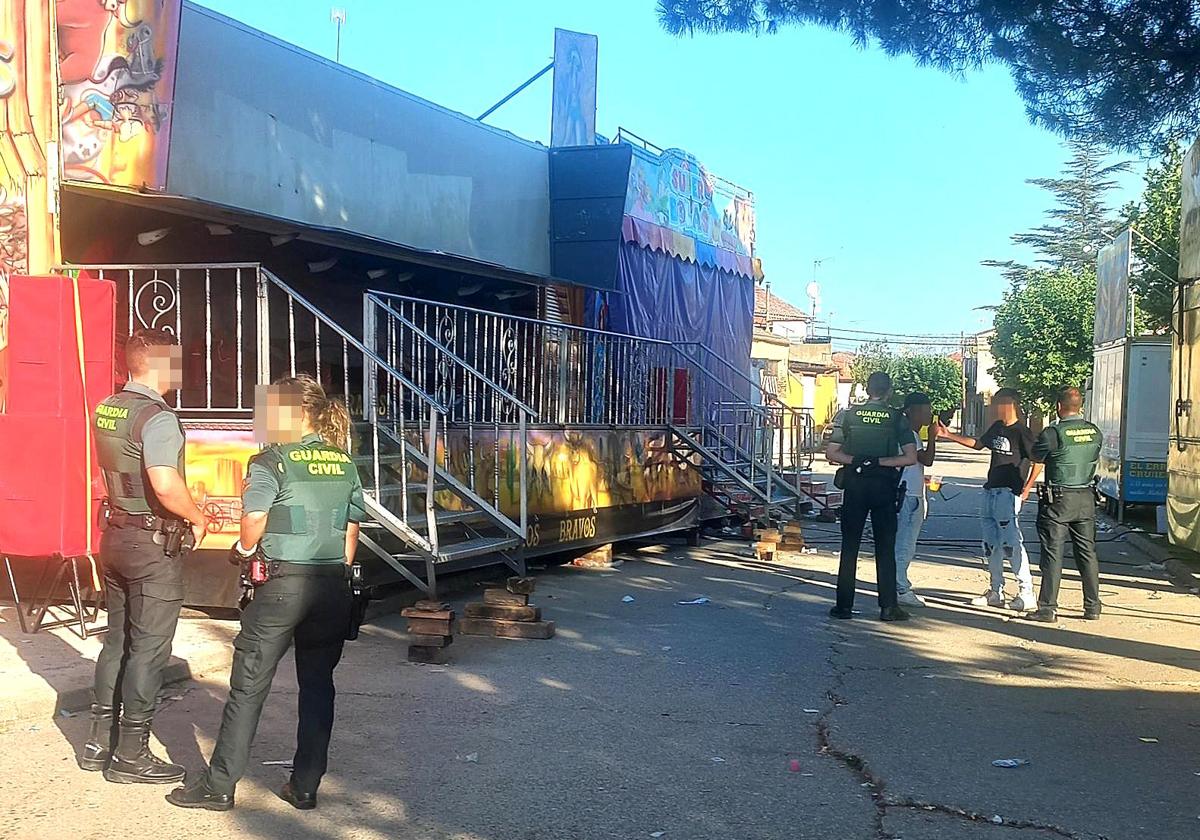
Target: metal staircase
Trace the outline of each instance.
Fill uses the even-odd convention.
[[[816,445],[811,415],[807,411],[788,406],[741,371],[707,347],[694,344],[676,344],[676,352],[688,372],[687,411],[671,425],[680,447],[699,456],[707,491],[727,509],[755,518],[769,517],[781,510],[798,516],[805,507],[815,506],[824,510],[840,506],[840,494],[813,480],[810,470]]]
[[[363,482],[365,505],[373,520],[362,527],[361,545],[430,596],[436,594],[438,575],[477,564],[480,558],[498,555],[519,574],[525,574],[524,555],[527,512],[524,466],[529,423],[535,412],[377,297],[365,296],[362,342],[275,276],[264,269],[259,272],[258,338],[260,347],[260,382],[303,371],[318,378],[332,394],[340,392],[359,420],[353,424],[350,448]],[[494,467],[503,446],[519,467],[520,481],[512,500],[516,519],[501,510],[499,470]],[[461,455],[470,464],[466,481],[455,474],[450,458]],[[484,487],[476,470],[491,455],[490,487]],[[282,326],[287,342],[276,338]]]
[[[815,447],[812,417],[807,411],[790,407],[762,389],[743,372],[704,346],[638,337],[377,292],[368,293],[368,308],[385,308],[407,329],[430,338],[458,358],[475,359],[483,374],[518,393],[519,397],[500,389],[518,405],[533,404],[542,422],[574,425],[607,424],[669,428],[673,456],[700,467],[706,490],[730,510],[758,516],[810,506],[826,509],[840,505],[840,494],[828,492],[809,473]],[[420,348],[410,353],[413,380],[427,393],[473,402],[466,382],[454,380],[453,367],[447,370],[421,361]],[[387,345],[405,340],[402,332],[379,337]]]
[[[360,341],[268,270],[258,270],[258,382],[268,382],[286,374],[307,373],[321,381],[331,394],[340,394],[359,420],[354,422],[349,447],[362,480],[366,509],[373,519],[362,528],[360,544],[428,595],[436,595],[438,574],[463,568],[476,558],[497,554],[522,575],[527,508],[523,479],[515,495],[517,521],[500,510],[498,469],[490,488],[483,485],[472,466],[465,480],[451,468],[450,455],[461,439],[474,454],[481,432],[492,432],[488,440],[495,455],[503,439],[512,457],[522,464],[532,410],[416,326],[368,294],[364,310],[364,341]],[[431,369],[436,389],[414,383],[413,371]]]
[[[760,516],[813,504],[827,509],[841,503],[807,472],[815,446],[811,418],[805,410],[787,407],[726,360],[702,346],[631,336],[377,292],[364,294],[362,328],[338,322],[256,262],[197,265],[115,265],[66,267],[113,281],[121,310],[118,329],[126,336],[139,326],[166,328],[180,338],[189,372],[174,401],[184,419],[202,426],[249,428],[257,386],[297,373],[313,375],[356,416],[348,443],[362,478],[370,522],[364,524],[361,541],[368,552],[423,591],[435,595],[439,574],[501,559],[522,574],[529,520],[530,424],[660,430],[669,443],[668,456],[699,468],[706,489],[730,509]],[[240,464],[228,463],[221,491],[201,490],[227,523],[240,515]]]

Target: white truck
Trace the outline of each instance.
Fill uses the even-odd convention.
[[[1172,344],[1167,336],[1145,336],[1125,339],[1094,350],[1092,385],[1086,410],[1088,417],[1103,432],[1103,446],[1099,465],[1100,491],[1106,497],[1108,510],[1122,521],[1126,503],[1164,505],[1167,497],[1167,465],[1170,440],[1171,386],[1170,372]]]

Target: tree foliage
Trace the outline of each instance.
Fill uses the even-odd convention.
[[[1051,222],[1030,232],[1012,236],[1013,241],[1033,247],[1035,255],[1034,265],[989,261],[984,264],[1001,267],[1010,283],[993,318],[997,335],[991,348],[997,363],[990,373],[1003,385],[1019,388],[1026,400],[1050,413],[1052,392],[1066,385],[1082,386],[1091,371],[1096,288],[1095,259],[1100,248],[1108,244],[1121,223],[1107,205],[1106,196],[1114,185],[1111,175],[1123,169],[1125,164],[1103,165],[1101,147],[1090,141],[1071,141],[1072,156],[1061,177],[1029,181],[1050,191],[1056,201],[1048,212]]]
[[[1181,216],[1181,177],[1184,149],[1178,141],[1168,141],[1162,148],[1158,162],[1148,167],[1145,177],[1145,188],[1138,202],[1127,206],[1124,211],[1127,222],[1138,230],[1133,240],[1134,253],[1140,263],[1129,280],[1136,297],[1137,311],[1136,325],[1139,331],[1160,331],[1170,327],[1178,272],[1179,232]]]
[[[1074,272],[1066,270],[1037,270],[1021,281],[1012,283],[996,311],[994,324],[996,332],[991,349],[997,363],[992,373],[1001,384],[1018,388],[1027,403],[1037,404],[1046,414],[1052,409],[1055,390],[1069,384],[1082,388],[1092,369],[1092,340],[1095,311],[1095,272]]]
[[[720,32],[772,33],[787,25],[815,25],[850,34],[859,46],[876,44],[890,55],[908,54],[918,63],[957,73],[995,62],[1008,66],[1031,120],[1069,137],[1088,137],[1114,148],[1140,148],[1165,138],[1195,133],[1200,126],[1200,5],[1193,0],[930,0],[921,3],[890,0],[659,0],[660,23],[671,33]]]
[[[899,409],[907,394],[919,391],[928,394],[935,410],[944,410],[959,406],[962,400],[962,369],[960,363],[948,357],[932,353],[912,353],[896,354],[885,342],[871,342],[861,346],[851,367],[851,375],[856,383],[865,386],[867,378],[875,371],[884,371],[892,377],[894,389],[892,404]]]
[[[1010,238],[1015,244],[1030,247],[1036,255],[1033,267],[1013,261],[985,260],[984,265],[999,267],[1010,281],[1019,282],[1043,269],[1094,273],[1098,251],[1109,243],[1120,224],[1106,201],[1106,195],[1116,186],[1115,175],[1129,169],[1128,161],[1105,164],[1105,152],[1099,144],[1090,140],[1074,140],[1067,143],[1072,155],[1059,178],[1030,178],[1025,182],[1043,188],[1052,194],[1055,202],[1047,212],[1049,222],[1030,231],[1016,234]]]

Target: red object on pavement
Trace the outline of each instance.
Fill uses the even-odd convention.
[[[64,276],[30,277],[15,275],[10,278],[9,323],[9,385],[6,413],[0,415],[0,554],[23,556],[81,556],[98,550],[97,510],[105,491],[91,436],[91,412],[112,390],[114,374],[114,286],[108,281],[84,279],[78,280],[78,320],[74,283]],[[81,372],[78,324],[82,325],[83,361]]]

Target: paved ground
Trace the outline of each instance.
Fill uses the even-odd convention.
[[[70,756],[84,735],[84,719],[60,717],[0,734],[0,838],[109,838],[153,826],[156,836],[222,838],[458,838],[462,840],[549,840],[553,838],[832,838],[836,840],[1051,837],[1194,840],[1200,830],[1200,657],[1196,647],[1200,599],[1177,590],[1124,539],[1105,543],[1105,620],[1036,627],[965,603],[987,585],[975,551],[974,493],[980,463],[968,455],[938,467],[953,482],[934,503],[922,560],[912,575],[936,604],[906,626],[875,622],[866,561],[860,620],[833,624],[826,617],[834,572],[831,525],[806,524],[819,553],[784,556],[772,566],[753,562],[744,543],[711,541],[697,551],[678,544],[645,550],[613,572],[551,571],[542,576],[535,599],[559,625],[558,638],[544,643],[458,638],[447,667],[406,664],[401,621],[383,620],[350,645],[338,674],[340,697],[331,768],[318,812],[296,813],[271,795],[287,772],[269,763],[291,757],[295,692],[290,660],[281,668],[233,814],[179,812],[162,802],[160,787],[115,787],[76,769]],[[196,769],[211,749],[227,682],[218,672],[169,691],[156,728],[170,756]],[[1078,584],[1073,575],[1066,584],[1066,615],[1079,614]],[[1013,771],[992,768],[992,759],[1027,758],[1031,764]],[[703,607],[676,604],[700,594],[713,600]]]

